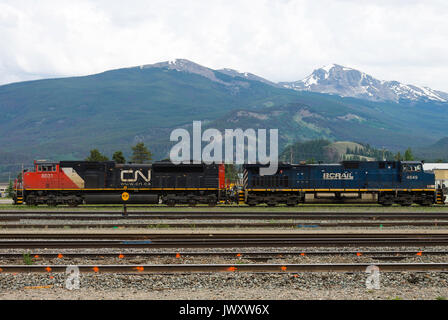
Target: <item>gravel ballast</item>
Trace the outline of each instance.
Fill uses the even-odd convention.
[[[66,274],[0,274],[0,299],[440,299],[445,299],[448,295],[448,274],[444,273],[380,273],[380,289],[367,289],[365,283],[368,273],[322,273],[290,274],[224,274],[216,273],[208,274],[168,275],[135,275],[113,274],[82,274],[80,280],[80,290],[65,290]]]

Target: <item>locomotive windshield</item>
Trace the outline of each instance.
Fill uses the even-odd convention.
[[[56,165],[54,164],[42,164],[37,166],[37,171],[40,172],[52,172],[56,171]]]
[[[402,166],[402,170],[405,172],[418,172],[422,171],[422,167],[421,164],[403,164]]]

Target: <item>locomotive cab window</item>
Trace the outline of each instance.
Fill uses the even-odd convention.
[[[56,165],[52,164],[44,164],[42,165],[38,165],[37,167],[37,171],[40,172],[55,172],[56,170]]]
[[[405,164],[402,166],[402,170],[405,172],[418,172],[422,171],[422,166],[419,164]]]

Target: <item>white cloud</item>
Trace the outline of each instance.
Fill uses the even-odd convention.
[[[0,83],[55,76],[85,75],[110,69],[158,62],[176,58],[185,58],[213,68],[228,67],[257,74],[274,81],[286,81],[302,79],[315,68],[330,63],[336,63],[356,68],[382,79],[428,86],[448,92],[448,3],[444,1],[335,1],[253,0],[228,1],[220,0],[120,1],[104,0],[50,1],[0,0]]]

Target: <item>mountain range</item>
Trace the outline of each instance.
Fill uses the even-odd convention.
[[[334,65],[318,69],[301,81],[276,83],[250,73],[227,69],[214,70],[184,59],[107,71],[94,75],[22,82],[0,86],[0,173],[15,170],[12,166],[23,162],[28,163],[33,159],[84,159],[90,149],[96,148],[110,156],[114,151],[121,150],[128,156],[131,151],[130,146],[141,141],[148,145],[155,159],[165,158],[173,142],[169,141],[170,131],[180,127],[190,129],[193,120],[203,120],[203,128],[278,128],[281,148],[292,142],[322,138],[334,141],[354,141],[392,150],[403,150],[408,147],[423,148],[433,145],[448,134],[448,95],[442,92],[411,85],[403,85],[393,81],[382,81],[350,68]]]
[[[397,81],[389,81],[379,80],[363,72],[350,68],[335,64],[331,64],[315,70],[312,74],[301,80],[293,82],[284,82],[280,83],[283,87],[298,90],[303,90],[324,93],[335,94],[344,97],[353,97],[375,101],[391,101],[395,102],[406,101],[423,101],[448,102],[448,94],[444,92],[433,90],[431,88],[407,84],[403,84]]]

